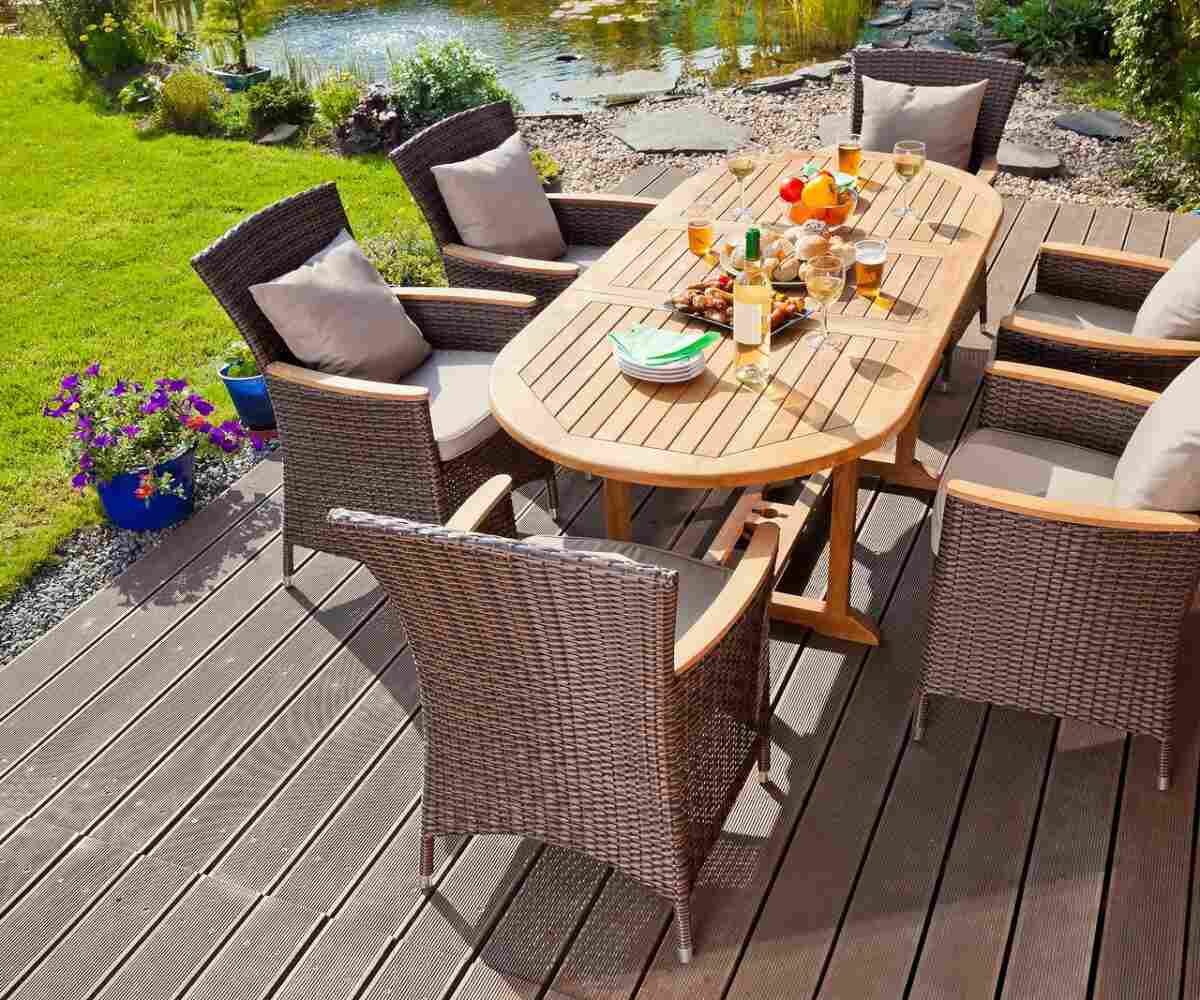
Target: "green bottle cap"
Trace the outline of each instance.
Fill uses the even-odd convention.
[[[746,253],[745,255],[747,260],[756,260],[760,258],[761,254],[760,246],[761,234],[759,228],[752,228],[747,229],[746,238]]]

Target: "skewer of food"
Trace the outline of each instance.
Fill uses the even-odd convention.
[[[675,310],[688,315],[695,316],[725,327],[732,327],[733,317],[732,281],[727,274],[688,286],[672,297],[672,305]],[[776,331],[796,319],[805,316],[805,298],[777,293],[773,296],[771,320],[771,330]]]

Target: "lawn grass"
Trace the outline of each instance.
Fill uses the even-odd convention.
[[[171,135],[139,138],[129,117],[106,112],[89,101],[62,49],[41,39],[0,39],[0,335],[0,600],[45,561],[69,532],[102,518],[93,494],[75,495],[68,485],[61,456],[62,426],[41,416],[41,408],[61,375],[99,359],[109,371],[144,380],[167,373],[189,378],[229,416],[233,415],[213,362],[237,331],[190,267],[189,258],[245,216],[278,199],[324,181],[336,181],[357,236],[423,223],[394,169],[383,158],[344,160],[313,151],[263,148],[247,143]]]

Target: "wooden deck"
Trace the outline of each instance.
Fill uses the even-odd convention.
[[[300,998],[713,998],[1200,997],[1200,881],[1195,877],[1200,743],[1188,721],[1170,794],[1154,791],[1156,745],[1094,727],[961,703],[938,702],[925,746],[908,741],[929,570],[926,502],[862,486],[854,606],[881,619],[886,644],[874,651],[795,633],[772,641],[773,790],[747,786],[696,892],[697,955],[686,969],[675,962],[667,908],[624,878],[577,856],[513,838],[487,836],[440,844],[436,894],[422,899],[414,889],[423,743],[411,660],[369,573],[346,560],[304,552],[294,595],[279,590],[280,464],[269,460],[0,673],[0,997],[129,1000]],[[1013,200],[990,258],[991,310],[999,317],[1027,285],[1037,245],[1046,238],[1175,255],[1200,235],[1200,219]],[[736,497],[733,493],[638,490],[636,539],[699,553]],[[936,466],[968,424],[988,341],[974,330],[961,350],[952,393],[930,399],[918,456]],[[595,535],[603,530],[597,483],[563,475],[561,531]],[[817,537],[813,557],[792,566],[792,587],[819,596],[825,569]],[[519,520],[525,531],[553,529],[531,494]]]

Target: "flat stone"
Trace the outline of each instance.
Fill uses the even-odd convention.
[[[280,124],[263,136],[257,140],[259,144],[272,146],[285,144],[291,140],[299,130],[300,126],[296,124]]]
[[[953,52],[962,52],[963,50],[956,44],[943,34],[935,34],[926,37],[920,40],[916,47],[922,49],[928,49]]]
[[[896,10],[880,11],[880,15],[868,21],[869,26],[879,28],[886,28],[895,27],[904,24],[910,16],[910,12],[908,8],[901,10]]]
[[[850,63],[841,59],[803,67],[789,74],[762,78],[745,85],[744,90],[750,93],[783,92],[797,87],[808,81],[829,82],[834,75],[849,72]]]
[[[944,9],[945,5],[945,0],[914,0],[910,8],[912,12],[937,11]]]
[[[985,48],[985,55],[1006,59],[1015,59],[1019,51],[1019,47],[1016,43],[1006,42]]]
[[[590,79],[564,81],[559,84],[559,93],[562,99],[581,99],[602,100],[616,96],[637,99],[666,93],[674,88],[678,77],[675,73],[649,70],[635,70],[629,72]]]
[[[888,38],[884,38],[877,40],[874,44],[875,47],[881,49],[903,49],[908,48],[911,42],[911,37],[906,34]]]
[[[1108,110],[1074,112],[1055,117],[1054,123],[1057,127],[1091,137],[1116,139],[1121,140],[1136,137],[1139,133],[1138,129],[1119,114]]]
[[[567,63],[577,61],[581,58],[578,54],[572,53],[563,53],[555,57],[555,61]]]
[[[658,111],[638,115],[609,132],[638,152],[723,152],[732,150],[749,140],[750,129],[744,126],[734,125],[701,108],[688,110]]]
[[[846,113],[831,113],[822,115],[818,119],[817,133],[820,143],[824,146],[834,145],[842,135],[849,133],[850,129],[850,115]]]
[[[1003,140],[1000,144],[997,155],[1000,170],[1013,175],[1035,178],[1043,178],[1056,175],[1062,171],[1062,160],[1054,152],[1030,145]]]

